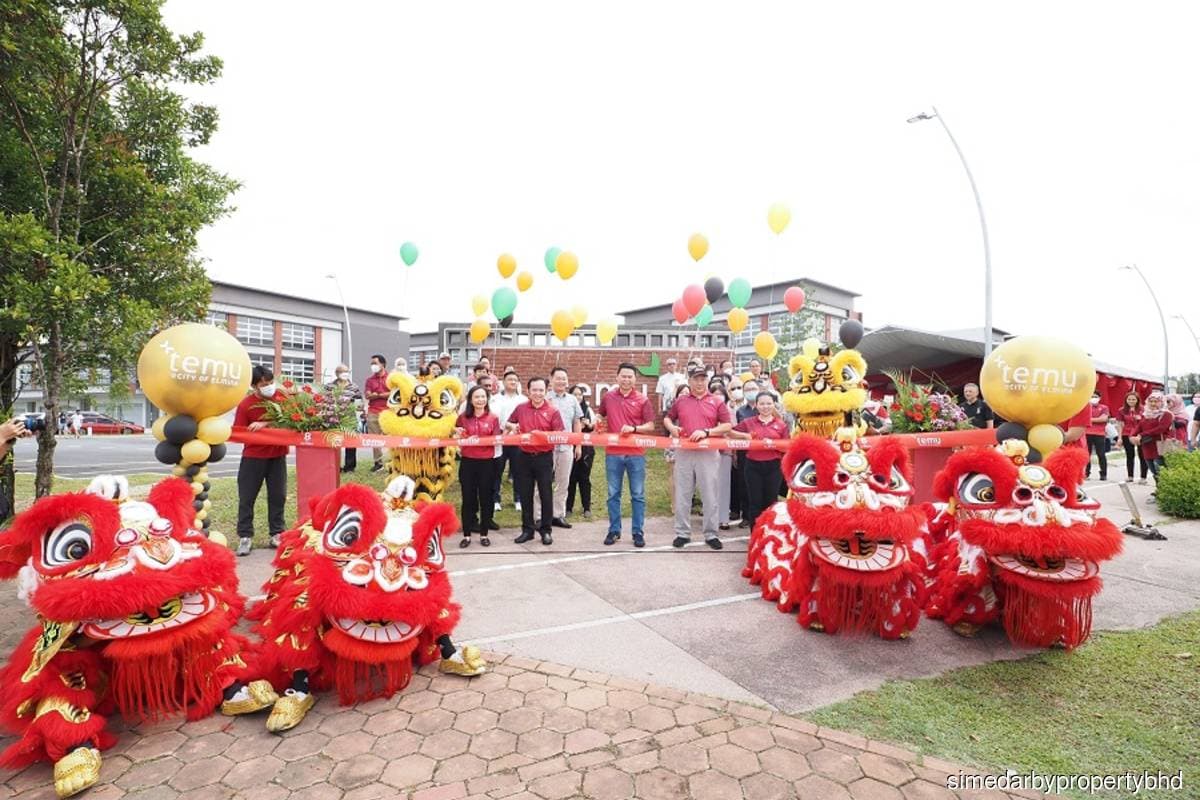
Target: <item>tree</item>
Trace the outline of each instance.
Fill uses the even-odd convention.
[[[202,316],[211,288],[195,252],[197,232],[230,210],[226,201],[238,184],[188,155],[190,149],[208,142],[217,125],[214,107],[185,100],[176,87],[211,82],[220,75],[221,60],[202,53],[202,34],[176,36],[162,22],[159,0],[0,0],[0,265],[0,377],[28,357],[43,393],[47,427],[38,437],[37,496],[50,492],[59,403],[92,370],[106,370],[114,383],[131,381],[137,352],[156,327]]]

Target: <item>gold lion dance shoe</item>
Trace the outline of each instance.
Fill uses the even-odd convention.
[[[82,747],[70,752],[54,764],[54,785],[58,798],[70,797],[96,784],[99,778],[101,763],[99,750],[88,747]]]
[[[292,689],[287,689],[283,695],[278,697],[268,718],[266,725],[268,731],[279,733],[295,727],[304,719],[308,711],[315,705],[316,699],[314,694],[298,692]]]
[[[479,676],[487,671],[487,663],[484,659],[480,650],[474,646],[466,646],[459,649],[449,658],[442,659],[439,665],[439,670],[444,673],[468,677]]]
[[[256,680],[243,687],[233,698],[223,701],[221,705],[221,713],[227,716],[243,715],[257,712],[272,706],[279,700],[279,696],[267,680]]]

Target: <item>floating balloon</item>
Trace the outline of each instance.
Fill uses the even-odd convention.
[[[713,318],[713,310],[711,305],[706,303],[695,316],[695,322],[700,327],[705,327],[710,324]]]
[[[564,280],[568,280],[575,275],[579,267],[578,257],[570,251],[563,251],[557,256],[555,264],[557,274]]]
[[[517,294],[511,288],[505,287],[501,287],[493,292],[491,305],[493,313],[498,320],[511,315],[515,309],[517,302]]]
[[[249,389],[251,363],[244,347],[230,334],[214,326],[196,323],[186,323],[164,330],[149,340],[139,356],[137,370],[139,385],[149,400],[169,415],[184,414],[197,419],[224,414],[238,404]]]
[[[524,292],[531,288],[533,284],[533,278],[532,274],[526,271],[522,271],[517,276],[517,286],[519,291]]]
[[[688,249],[689,253],[694,260],[698,262],[707,254],[709,247],[708,240],[702,234],[696,233],[691,236],[688,241]]]
[[[778,351],[778,344],[774,336],[768,331],[762,331],[755,336],[754,343],[754,348],[756,353],[759,357],[769,361],[777,355]]]
[[[419,255],[419,251],[416,245],[411,242],[406,242],[401,246],[400,253],[402,259],[407,266],[412,266],[416,261]]]
[[[617,334],[618,326],[615,320],[602,320],[597,325],[597,338],[601,345],[607,345],[611,343]]]
[[[473,312],[476,317],[482,316],[487,311],[488,305],[488,301],[486,297],[481,295],[477,295],[471,298],[471,307]]]
[[[748,281],[743,278],[737,278],[730,282],[727,293],[731,303],[734,307],[744,308],[751,298],[752,288]]]
[[[565,343],[567,339],[574,330],[574,321],[571,313],[565,310],[558,310],[552,315],[551,322],[551,329],[554,335],[561,341]]]
[[[767,218],[770,229],[777,235],[781,233],[788,225],[791,219],[791,213],[787,206],[781,203],[775,203],[769,208]]]
[[[499,321],[500,327],[505,329],[510,327],[513,322],[513,315],[510,314]]]
[[[694,284],[686,287],[682,296],[682,301],[685,308],[690,316],[695,316],[705,304],[708,301],[703,287]]]
[[[181,455],[183,460],[193,464],[201,464],[206,462],[209,458],[211,449],[208,444],[198,439],[194,439],[184,444],[181,448]]]
[[[703,287],[707,301],[711,304],[716,302],[725,292],[725,288],[722,280],[718,277],[709,277],[706,281]]]
[[[1005,342],[995,349],[982,366],[979,383],[983,397],[998,416],[1032,427],[1043,423],[1054,424],[1069,419],[1087,404],[1096,382],[1096,373],[1090,357],[1083,350],[1068,342],[1044,336],[1021,336]]]
[[[512,276],[516,269],[517,263],[514,257],[507,253],[500,255],[497,261],[497,268],[502,278],[506,279]]]
[[[855,348],[862,340],[864,333],[864,329],[862,323],[855,319],[848,319],[843,322],[839,328],[839,340],[846,348]]]
[[[804,291],[800,287],[794,286],[787,289],[784,294],[784,302],[789,312],[795,313],[802,309],[806,301],[806,296]]]
[[[481,343],[486,340],[491,331],[491,327],[487,321],[482,319],[476,319],[470,326],[469,336],[471,341],[475,343]]]
[[[1063,431],[1056,424],[1039,424],[1030,428],[1028,432],[1028,441],[1030,446],[1038,451],[1042,456],[1046,456],[1062,446],[1064,437]]]
[[[672,313],[676,322],[681,325],[686,323],[690,316],[684,304],[682,299],[676,299],[672,305]]]
[[[229,420],[223,417],[209,417],[199,421],[196,437],[211,445],[218,445],[228,440],[232,432],[231,424]]]
[[[547,270],[552,273],[556,271],[556,264],[558,257],[562,251],[557,247],[551,247],[546,252],[544,256],[544,263]]]
[[[749,316],[745,309],[735,307],[728,312],[727,320],[728,326],[731,331],[735,333],[739,333],[745,329],[749,320]]]
[[[587,320],[588,313],[585,307],[581,305],[575,305],[570,310],[575,327],[579,327],[585,324]]]

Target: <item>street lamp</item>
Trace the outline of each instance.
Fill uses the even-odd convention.
[[[355,374],[353,370],[353,351],[352,336],[349,316],[343,292],[336,274],[330,273],[324,277],[333,281],[337,289],[343,310],[346,329],[346,335],[348,352],[347,365],[352,376]]]
[[[1173,315],[1173,319],[1177,319],[1183,322],[1192,336],[1197,348],[1200,349],[1200,339],[1195,332],[1185,317],[1181,315]]]
[[[973,193],[979,217],[981,228],[985,262],[985,350],[984,354],[985,360],[990,354],[993,346],[992,305],[992,277],[988,231],[981,199],[972,173],[961,149],[936,107],[932,106],[932,114],[923,112],[907,120],[909,124],[931,119],[938,120],[954,148],[961,162]]]
[[[1131,270],[1137,273],[1145,285],[1153,300],[1159,315],[1163,333],[1164,355],[1163,392],[1168,391],[1169,377],[1169,343],[1166,323],[1161,306],[1155,293],[1150,284],[1140,269],[1136,264],[1122,266],[1118,270]]]

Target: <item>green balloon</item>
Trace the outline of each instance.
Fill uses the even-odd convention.
[[[516,307],[517,303],[517,293],[512,289],[508,287],[501,287],[494,292],[492,296],[491,305],[493,313],[498,320],[502,320],[512,314]]]
[[[419,251],[416,245],[411,242],[405,242],[400,249],[400,254],[402,259],[407,266],[412,266],[418,258]]]
[[[713,310],[711,304],[706,303],[699,312],[695,315],[694,320],[699,327],[705,327],[711,323],[713,318]]]
[[[562,251],[557,247],[551,247],[545,252],[544,261],[547,270],[551,273],[556,273],[556,262],[558,257]]]
[[[739,308],[744,308],[750,300],[752,292],[752,288],[749,282],[743,278],[735,278],[729,285],[727,291],[727,295],[732,305]]]

